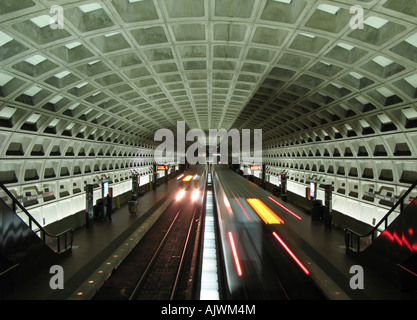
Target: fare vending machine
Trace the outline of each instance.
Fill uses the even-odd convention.
[[[287,200],[287,178],[285,174],[281,174],[281,194],[282,200],[286,202]]]
[[[89,229],[93,228],[94,216],[94,210],[93,195],[94,189],[92,184],[87,184],[86,187],[86,227]]]
[[[325,227],[331,228],[332,224],[332,185],[326,185],[324,186],[325,194],[325,200],[324,217]]]

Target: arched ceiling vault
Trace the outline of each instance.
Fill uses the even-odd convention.
[[[93,0],[89,1],[3,0],[0,9],[0,122],[3,142],[14,133],[97,141],[135,146],[152,146],[155,130],[162,128],[175,129],[177,121],[185,121],[188,128],[214,129],[259,128],[263,130],[264,148],[270,149],[297,144],[338,139],[361,140],[367,149],[376,149],[368,137],[396,136],[394,145],[406,143],[415,160],[417,116],[417,0],[318,1],[314,0]],[[354,29],[349,25],[356,14],[350,11],[353,5],[360,6],[364,13],[363,29]],[[57,18],[57,11],[50,11],[53,5],[61,6],[64,14],[63,29],[51,28],[51,18]],[[1,155],[6,153],[8,146],[3,143]]]

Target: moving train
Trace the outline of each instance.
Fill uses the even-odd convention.
[[[310,271],[302,261],[294,253],[285,239],[291,233],[287,222],[295,223],[302,218],[289,209],[271,194],[242,176],[237,174],[225,166],[221,165],[214,165],[211,171],[214,187],[222,256],[224,264],[226,298],[239,299],[322,299],[323,296],[310,277]]]

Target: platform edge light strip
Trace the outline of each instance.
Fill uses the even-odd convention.
[[[265,204],[259,199],[257,198],[246,198],[247,201],[260,217],[266,224],[284,224],[284,221],[279,217]]]
[[[206,214],[204,226],[203,254],[202,261],[201,281],[200,288],[200,300],[220,300],[219,293],[217,267],[216,235],[215,230],[215,222],[213,213],[212,194],[211,190],[208,190],[206,200]]]

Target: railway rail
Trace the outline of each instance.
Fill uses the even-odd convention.
[[[200,179],[184,182],[179,181],[179,190],[161,216],[147,233],[99,290],[94,297],[95,300],[160,300],[189,299],[192,291],[190,279],[192,275],[196,236],[202,212],[202,199],[205,180],[204,167],[200,166],[191,174]]]
[[[179,208],[166,233],[141,277],[129,297],[129,300],[149,300],[153,299],[164,300],[173,300],[176,296],[179,285],[182,275],[186,254],[189,249],[189,241],[195,221],[197,207],[193,207],[192,214],[185,209]]]

